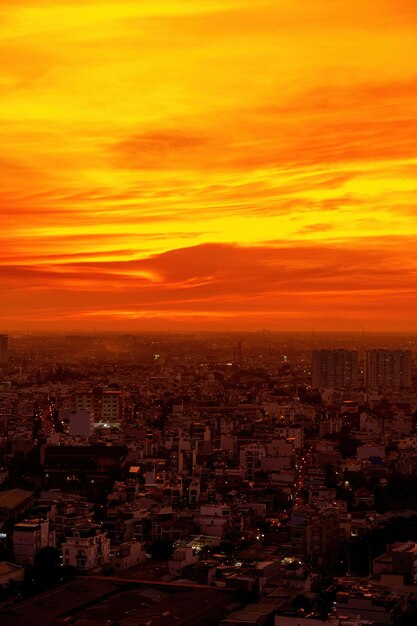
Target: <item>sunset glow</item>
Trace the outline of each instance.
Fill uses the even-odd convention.
[[[154,0],[150,2],[134,0],[15,0],[0,7],[0,94],[1,137],[0,328],[7,330],[125,329],[129,330],[192,329],[351,330],[417,330],[417,70],[417,5],[415,0],[302,0]]]

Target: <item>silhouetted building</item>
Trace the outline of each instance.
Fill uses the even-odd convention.
[[[0,336],[0,366],[3,365],[7,364],[8,358],[8,335],[2,334]]]
[[[410,350],[401,350],[375,349],[365,352],[365,381],[366,387],[375,389],[382,388],[392,390],[398,390],[411,387],[412,383],[412,355]]]
[[[97,488],[103,489],[111,483],[118,469],[123,467],[128,450],[126,446],[94,444],[81,446],[75,445],[48,445],[41,453],[41,462],[44,467],[44,472],[47,488],[64,488],[68,491],[72,490],[82,494],[89,489]]]
[[[32,439],[35,440],[37,439],[38,435],[42,430],[43,423],[42,422],[42,410],[38,403],[34,404],[32,419]]]
[[[333,387],[338,388],[353,389],[358,387],[358,353],[352,350],[338,349],[331,350],[324,349],[313,351],[312,364],[312,387],[316,389]]]

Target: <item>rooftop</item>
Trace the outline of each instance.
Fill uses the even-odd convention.
[[[15,488],[17,489],[13,489],[0,492],[0,509],[12,510],[19,507],[32,497],[33,493],[30,491],[25,490]]]
[[[12,563],[11,563],[4,561],[0,561],[0,577],[6,575],[12,574],[16,571],[25,569],[23,568],[25,567]]]

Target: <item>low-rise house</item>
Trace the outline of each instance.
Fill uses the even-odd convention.
[[[72,530],[71,536],[68,536],[62,546],[63,558],[63,564],[72,566],[83,571],[88,570],[107,563],[110,561],[110,542],[106,532],[102,532],[99,526],[95,525],[88,525],[90,526],[78,527]]]
[[[134,540],[122,543],[115,549],[111,555],[111,562],[116,572],[121,571],[142,563],[146,561],[146,553],[144,545]]]
[[[49,519],[34,519],[27,520],[17,524],[13,527],[13,533],[12,537],[13,547],[16,563],[23,565],[29,566],[34,564],[35,558],[40,550],[48,546],[55,547],[55,532],[50,529]]]
[[[200,506],[200,511],[195,520],[200,528],[200,533],[220,537],[225,537],[230,529],[231,525],[232,516],[230,507],[221,504],[215,505],[208,504]]]
[[[345,616],[353,618],[358,617],[362,619],[368,620],[376,626],[394,626],[400,623],[409,610],[409,597],[405,594],[394,592],[381,588],[356,587],[345,591],[339,591],[336,595],[336,612],[339,617]]]
[[[388,574],[399,574],[405,577],[405,581],[409,584],[413,584],[417,583],[417,544],[413,541],[408,542],[399,542],[387,545],[387,552],[373,560],[373,575]]]
[[[180,547],[175,550],[173,555],[171,559],[168,564],[169,575],[181,577],[182,576],[184,569],[192,565],[198,561],[198,556],[195,550],[191,547]]]

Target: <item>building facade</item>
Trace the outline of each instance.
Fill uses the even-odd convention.
[[[397,350],[376,349],[365,352],[365,384],[368,389],[383,389],[397,391],[404,389],[411,388],[412,384],[412,354],[410,350]]]
[[[13,534],[12,538],[14,555],[16,563],[20,565],[30,566],[34,564],[35,558],[38,552],[43,548],[48,546],[55,547],[55,532],[50,530],[49,520],[33,519],[16,524],[13,528]]]
[[[93,413],[95,422],[118,422],[122,420],[124,415],[123,404],[123,395],[120,390],[108,389],[101,387],[97,387],[87,392],[81,392],[76,395],[76,408],[88,411]]]
[[[312,360],[312,387],[315,389],[327,388],[348,389],[354,389],[358,387],[358,351],[341,349],[323,349],[313,351]]]
[[[67,537],[65,542],[62,546],[63,558],[63,564],[72,566],[80,570],[88,570],[107,563],[110,561],[110,540],[105,532],[101,532],[100,527],[93,525],[73,529],[72,535]]]

